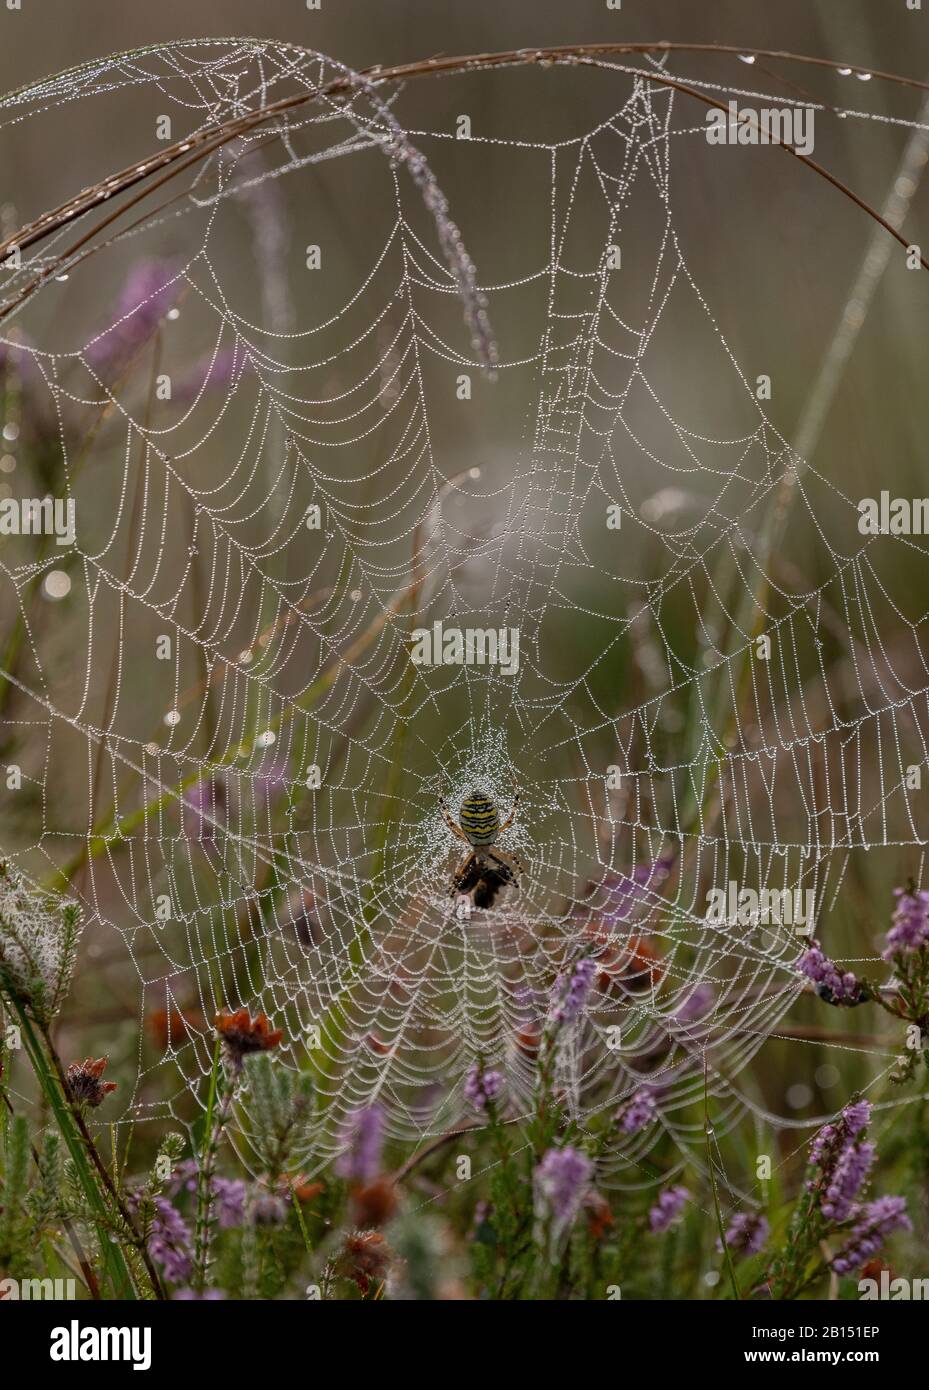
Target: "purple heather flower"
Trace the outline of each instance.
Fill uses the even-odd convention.
[[[225,1229],[240,1227],[244,1222],[246,1191],[245,1181],[217,1176],[213,1178],[212,1188],[220,1227]]]
[[[636,1133],[654,1120],[656,1112],[656,1104],[655,1097],[652,1091],[647,1089],[641,1089],[631,1099],[617,1114],[621,1131],[627,1134]]]
[[[837,1223],[843,1222],[852,1214],[857,1196],[868,1174],[876,1156],[875,1146],[870,1142],[858,1143],[848,1143],[838,1156],[820,1203],[821,1212],[829,1221]]]
[[[871,1104],[866,1100],[862,1099],[850,1103],[843,1109],[842,1118],[848,1135],[854,1137],[863,1131],[871,1121]]]
[[[172,1301],[222,1301],[226,1299],[226,1295],[224,1291],[217,1289],[205,1289],[199,1292],[188,1286],[176,1290],[172,1296]]]
[[[866,1100],[859,1100],[850,1103],[833,1122],[822,1127],[811,1143],[809,1160],[814,1173],[807,1183],[808,1189],[817,1197],[823,1217],[831,1223],[841,1223],[855,1213],[857,1198],[876,1157],[875,1145],[864,1141],[864,1133],[871,1118],[871,1106]]]
[[[912,1226],[906,1211],[906,1200],[901,1196],[884,1196],[868,1204],[860,1211],[847,1243],[832,1262],[835,1273],[842,1275],[854,1273],[878,1252],[887,1236],[898,1230],[911,1230]]]
[[[907,955],[929,945],[929,891],[922,890],[911,892],[898,888],[893,891],[898,900],[892,923],[886,938],[886,946],[882,954],[885,959],[891,960],[897,955]]]
[[[571,1146],[548,1149],[535,1169],[534,1184],[538,1204],[543,1213],[551,1216],[555,1230],[563,1230],[572,1224],[577,1217],[589,1188],[595,1166],[588,1156]]]
[[[212,1181],[212,1191],[220,1227],[225,1228],[240,1227],[244,1222],[244,1208],[247,1188],[243,1180],[215,1176]],[[184,1159],[174,1169],[167,1190],[172,1196],[184,1190],[192,1194],[197,1193],[199,1182],[199,1167],[196,1159]]]
[[[661,1193],[656,1202],[651,1208],[648,1215],[650,1230],[654,1233],[661,1233],[667,1230],[683,1209],[690,1196],[689,1190],[683,1186],[674,1186]]]
[[[167,1190],[172,1197],[183,1189],[193,1193],[197,1191],[199,1166],[196,1159],[188,1158],[180,1161],[174,1168],[167,1186]]]
[[[384,1114],[380,1105],[373,1104],[355,1111],[348,1116],[342,1132],[342,1141],[346,1148],[336,1164],[336,1172],[347,1180],[365,1185],[371,1183],[380,1173],[383,1142]]]
[[[193,1242],[191,1232],[181,1216],[170,1202],[162,1196],[155,1196],[154,1201],[154,1214],[148,1241],[148,1248],[151,1255],[162,1266],[166,1278],[172,1282],[180,1282],[189,1279],[192,1267]]]
[[[814,941],[797,962],[797,969],[816,986],[816,992],[825,1002],[837,1005],[852,1006],[862,1003],[866,996],[862,985],[851,972],[842,972],[837,965],[824,954],[818,943]]]
[[[818,1131],[811,1144],[809,1158],[811,1164],[825,1174],[830,1172],[838,1155],[846,1144],[861,1135],[869,1123],[871,1116],[871,1105],[865,1099],[849,1103],[834,1121],[827,1124]]]
[[[766,1243],[770,1230],[768,1220],[761,1214],[749,1212],[737,1213],[725,1233],[726,1246],[738,1254],[749,1256],[758,1253]],[[721,1242],[717,1239],[717,1248],[722,1249]]]
[[[584,1007],[591,987],[596,969],[595,961],[590,957],[584,957],[576,963],[568,979],[563,972],[558,978],[553,991],[554,1018],[557,1023],[570,1023],[577,1019]]]
[[[503,1087],[503,1075],[497,1070],[484,1070],[477,1061],[471,1067],[467,1075],[464,1086],[464,1096],[477,1111],[484,1111],[488,1102],[494,1102]]]
[[[849,1103],[835,1120],[820,1129],[811,1143],[809,1159],[811,1164],[820,1170],[821,1177],[829,1177],[839,1156],[845,1147],[863,1133],[870,1121],[871,1107],[869,1102],[863,1099]]]

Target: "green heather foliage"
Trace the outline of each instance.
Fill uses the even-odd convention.
[[[306,1162],[313,1105],[313,1082],[287,1068],[272,1048],[246,1057],[238,1073],[215,1068],[212,1139],[191,1151],[182,1133],[165,1132],[146,1172],[134,1173],[123,1160],[102,1179],[101,1132],[77,1125],[76,1147],[64,1165],[56,1128],[35,1133],[4,1086],[0,1268],[15,1277],[59,1274],[77,1263],[84,1297],[128,1288],[141,1298],[181,1295],[251,1298],[449,1299],[816,1298],[834,1287],[840,1298],[855,1298],[862,1265],[878,1251],[904,1273],[927,1233],[927,1102],[878,1110],[856,1096],[814,1137],[805,1166],[792,1165],[788,1184],[758,1183],[748,1202],[733,1199],[736,1186],[754,1187],[744,1174],[733,1184],[739,1147],[716,1140],[710,1098],[695,1099],[694,1121],[706,1110],[707,1165],[674,1166],[674,1151],[659,1140],[642,1169],[650,1182],[629,1191],[611,1189],[602,1149],[604,1130],[577,1127],[554,1080],[581,998],[577,987],[567,1013],[562,982],[542,1044],[535,1101],[529,1117],[516,1118],[488,1072],[477,1069],[468,1091],[478,1096],[483,1122],[421,1152],[391,1153],[380,1123],[357,1121],[347,1159],[309,1179],[298,1174]],[[51,1085],[57,1069],[51,1037],[35,1040]],[[906,979],[922,978],[926,944],[907,960]],[[200,1219],[209,1236],[204,1257],[195,1229]],[[20,1058],[6,1050],[4,1081]],[[209,1181],[205,1183],[198,1153],[209,1157]],[[891,1092],[913,1081],[887,1080]]]

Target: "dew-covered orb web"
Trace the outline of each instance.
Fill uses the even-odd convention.
[[[290,45],[227,41],[178,43],[99,61],[10,96],[0,104],[0,140],[6,152],[34,122],[64,151],[76,113],[131,134],[122,163],[98,148],[45,170],[47,208],[89,187],[48,235],[26,207],[4,228],[2,355],[8,457],[28,444],[46,472],[30,485],[75,503],[75,537],[7,538],[0,561],[4,612],[16,616],[4,671],[4,761],[22,763],[21,801],[9,799],[3,846],[35,881],[69,887],[90,918],[77,1008],[112,994],[114,1018],[140,1019],[136,1084],[123,1122],[193,1118],[212,1062],[212,1017],[224,1006],[265,1011],[285,1033],[285,1063],[314,1072],[320,1112],[307,1172],[332,1156],[348,1113],[377,1100],[396,1140],[424,1141],[463,1123],[463,1080],[476,1059],[504,1073],[509,1114],[531,1107],[539,1040],[557,977],[587,954],[597,966],[588,1005],[559,1050],[558,1089],[581,1128],[644,1104],[651,1121],[601,1137],[606,1182],[643,1182],[656,1139],[669,1134],[684,1153],[704,1139],[693,1110],[707,1089],[721,1133],[750,1110],[772,1124],[747,1068],[804,986],[795,967],[811,926],[826,940],[856,851],[922,845],[926,818],[906,771],[924,763],[927,691],[918,592],[898,593],[883,569],[898,536],[861,537],[856,503],[774,428],[756,365],[741,362],[715,312],[713,286],[691,266],[686,195],[712,159],[702,108],[667,82],[669,59],[599,59],[494,77],[525,85],[499,130],[468,91],[481,66],[453,80],[465,119],[449,115],[442,82],[407,89]],[[520,861],[519,877],[482,910],[450,889],[466,850],[444,821],[476,790],[516,817],[496,848]],[[707,896],[732,884],[812,905],[800,923],[711,919]],[[602,111],[586,128],[558,129],[557,85],[595,81]],[[816,561],[799,576],[779,548],[786,519],[809,535]],[[717,99],[763,91],[700,84]]]

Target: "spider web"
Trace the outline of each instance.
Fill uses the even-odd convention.
[[[788,926],[708,921],[707,891],[727,886],[813,891],[822,936],[857,852],[923,845],[926,819],[905,769],[926,763],[927,677],[920,612],[883,575],[885,551],[916,542],[858,536],[856,504],[775,430],[691,270],[671,191],[681,163],[708,158],[702,114],[659,80],[666,62],[586,62],[609,76],[615,104],[592,129],[547,140],[401,126],[402,92],[292,45],[231,40],[178,43],[102,60],[9,96],[0,106],[6,145],[32,120],[61,140],[76,106],[146,133],[165,114],[182,140],[285,98],[310,97],[215,150],[142,212],[79,245],[109,194],[3,272],[6,301],[27,293],[2,337],[8,416],[45,447],[39,482],[77,502],[75,545],[7,540],[1,564],[5,612],[21,626],[2,713],[7,762],[21,761],[26,795],[11,808],[5,845],[39,883],[63,869],[90,917],[77,1010],[112,997],[114,1019],[143,1020],[135,1090],[123,1121],[190,1121],[212,1061],[212,1017],[220,1007],[263,1009],[286,1034],[286,1062],[315,1073],[321,1106],[307,1172],[327,1161],[353,1108],[380,1101],[395,1139],[423,1141],[463,1122],[462,1079],[476,1059],[504,1071],[511,1114],[531,1107],[539,1033],[557,975],[591,952],[598,971],[586,1013],[564,1036],[557,1083],[580,1126],[598,1128],[643,1089],[656,1102],[653,1124],[603,1140],[610,1182],[647,1182],[647,1155],[664,1134],[685,1152],[703,1135],[694,1115],[707,1086],[721,1135],[749,1112],[779,1126],[745,1069],[804,987],[794,968],[806,939]],[[506,811],[516,786],[522,800],[501,844],[526,870],[489,910],[468,912],[448,891],[460,853],[439,812],[480,786]],[[413,664],[410,634],[438,622],[446,629],[518,629],[519,667]],[[485,170],[532,193],[530,210],[448,205],[439,185],[479,187]],[[778,523],[787,513],[816,543],[815,584],[777,556]],[[760,100],[765,93],[692,81],[691,86]],[[678,340],[702,344],[683,377]],[[756,659],[760,634],[771,637],[771,660]]]

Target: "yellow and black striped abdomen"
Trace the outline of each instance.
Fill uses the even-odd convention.
[[[460,809],[460,826],[468,840],[474,846],[492,845],[498,836],[500,823],[498,809],[490,798],[479,792],[472,792],[463,802]]]

